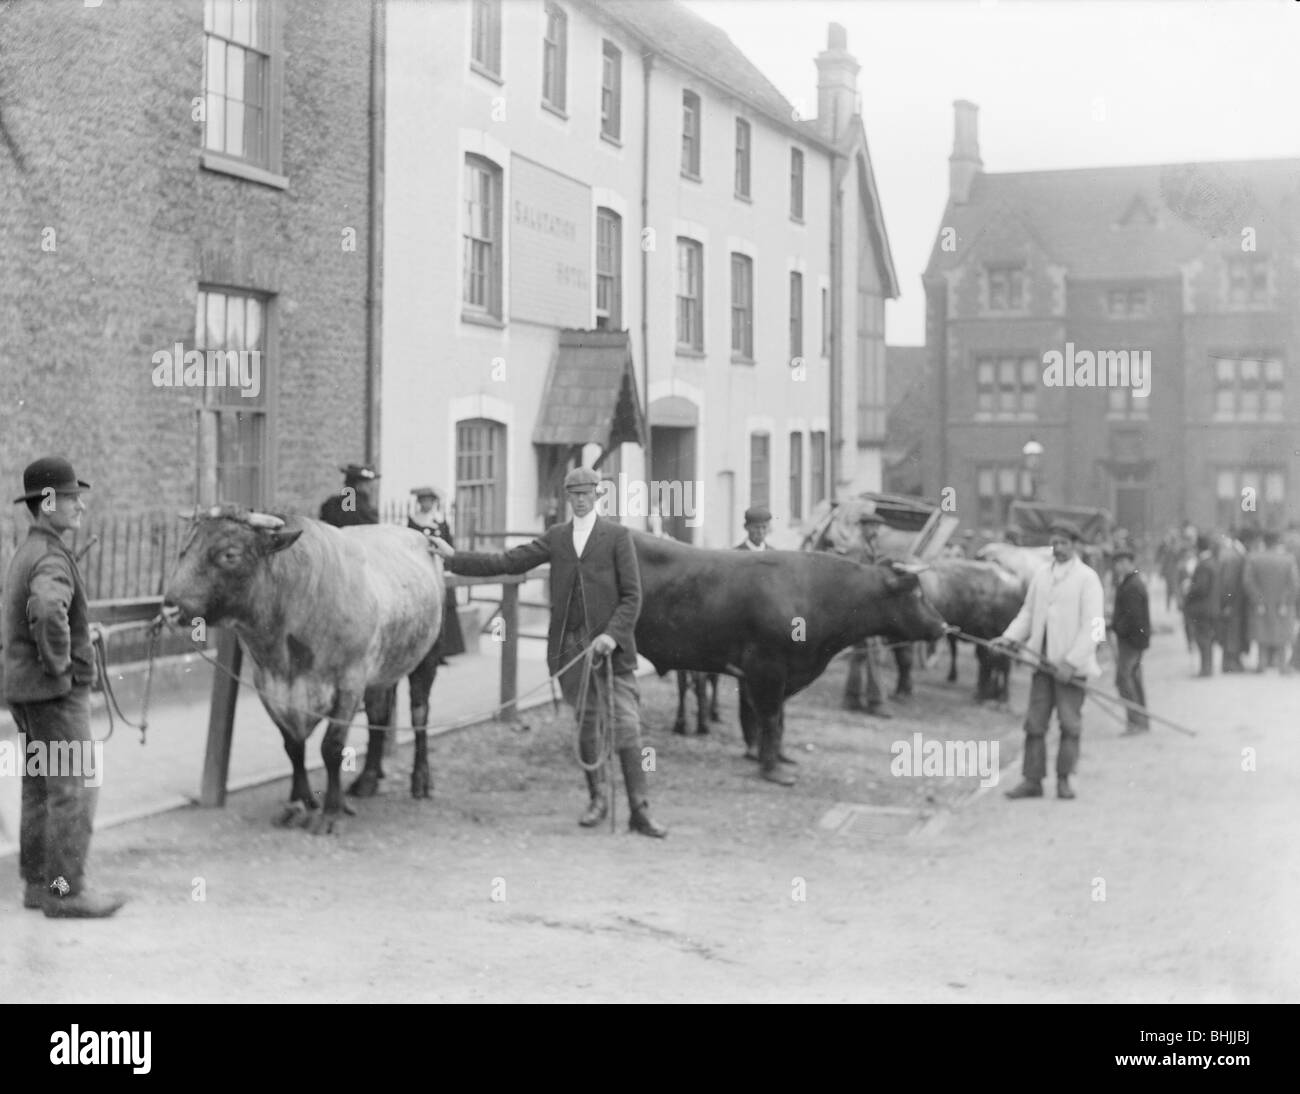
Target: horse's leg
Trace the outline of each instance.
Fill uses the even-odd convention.
[[[710,721],[715,722],[721,722],[718,706],[718,696],[719,674],[712,673],[707,675],[707,679],[710,691]]]
[[[957,652],[957,640],[954,636],[950,634],[947,639],[949,647],[950,657],[950,667],[947,679],[948,683],[953,683],[957,681],[958,677],[956,664]]]
[[[684,670],[677,670],[676,676],[678,691],[678,706],[676,718],[673,727],[673,733],[680,735],[686,735],[685,710],[686,695],[689,684],[688,673]]]

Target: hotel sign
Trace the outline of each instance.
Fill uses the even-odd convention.
[[[594,295],[592,264],[592,200],[590,187],[515,154],[511,160],[510,203],[508,207],[510,272],[510,318],[562,327],[585,328],[591,326]]]

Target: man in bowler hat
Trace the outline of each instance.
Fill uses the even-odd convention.
[[[53,918],[101,918],[113,915],[124,903],[122,896],[98,892],[88,887],[85,872],[98,795],[98,786],[87,786],[87,779],[103,773],[74,770],[68,761],[73,750],[80,756],[92,755],[89,693],[96,676],[84,583],[64,536],[78,529],[86,507],[81,495],[90,485],[78,478],[68,460],[49,456],[31,463],[24,472],[23,492],[14,503],[25,503],[31,517],[30,531],[10,563],[3,594],[4,693],[19,729],[26,737],[22,781],[19,868],[25,883],[23,905]],[[31,754],[44,755],[43,773],[32,772]]]
[[[568,472],[563,487],[574,518],[551,526],[531,542],[501,553],[458,552],[436,537],[430,541],[452,572],[480,576],[519,574],[549,562],[551,615],[546,654],[551,675],[590,645],[598,659],[579,726],[579,752],[585,767],[590,801],[578,824],[592,828],[608,815],[608,795],[602,766],[598,766],[597,711],[610,709],[604,658],[612,660],[614,713],[612,731],[631,810],[629,830],[660,839],[668,833],[649,813],[646,773],[642,766],[638,690],[635,675],[637,658],[634,630],[641,608],[642,595],[639,568],[630,532],[618,523],[600,518],[595,511],[598,474],[582,466]],[[577,709],[583,668],[581,661],[559,677],[565,701]]]

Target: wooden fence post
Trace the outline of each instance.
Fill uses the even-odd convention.
[[[501,720],[514,722],[518,717],[516,706],[511,702],[517,698],[518,626],[518,604],[520,583],[507,581],[502,588],[501,616],[504,629],[504,643],[502,648],[501,665],[500,700],[502,704],[511,703],[504,711]]]
[[[222,629],[218,631],[217,664],[213,682],[208,735],[200,795],[200,805],[206,807],[223,807],[225,802],[235,715],[242,662],[242,650],[234,631]]]

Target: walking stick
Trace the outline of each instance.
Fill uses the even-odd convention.
[[[1173,729],[1188,736],[1197,737],[1196,731],[1155,713],[1142,705],[1088,684],[1086,676],[1076,675],[1070,682],[1082,688],[1086,694],[1122,705],[1128,710],[1143,714],[1150,719]],[[1016,642],[1011,648],[997,647],[990,641],[972,636],[960,631],[953,631],[957,637],[1005,655],[1018,662],[1040,671],[1049,671],[1043,667],[1046,659]]]

